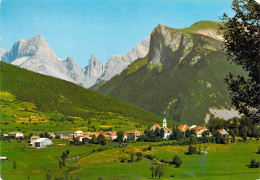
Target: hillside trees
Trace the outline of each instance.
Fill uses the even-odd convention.
[[[220,31],[223,35],[224,39],[225,49],[229,61],[235,63],[240,66],[246,71],[248,72],[248,78],[241,75],[235,75],[230,73],[225,79],[227,85],[231,95],[232,103],[239,111],[252,119],[256,122],[259,122],[260,116],[260,60],[260,23],[260,4],[253,0],[233,0],[232,8],[235,12],[234,17],[228,17],[225,13],[222,17],[224,24],[220,27]]]

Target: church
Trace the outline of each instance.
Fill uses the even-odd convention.
[[[172,129],[171,131],[167,126],[167,122],[165,118],[163,120],[162,126],[163,124],[162,128],[160,125],[156,124],[155,124],[149,129],[155,131],[158,127],[159,130],[163,129],[164,131],[164,138],[162,139],[168,139],[169,138],[171,133],[172,133]]]

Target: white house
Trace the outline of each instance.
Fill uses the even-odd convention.
[[[82,131],[77,131],[73,133],[74,138],[75,137],[84,135],[82,133]]]
[[[0,157],[0,161],[7,161],[9,159],[6,157]]]
[[[8,137],[15,138],[24,138],[24,137],[23,133],[19,132],[10,132],[9,134],[8,132]]]
[[[51,145],[52,143],[52,141],[50,139],[46,138],[40,138],[36,140],[32,143],[32,147],[44,147],[48,145]]]

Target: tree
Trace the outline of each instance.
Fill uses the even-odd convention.
[[[63,165],[63,164],[62,160],[59,160],[59,168],[62,169]]]
[[[185,132],[185,135],[187,138],[191,136],[191,130],[187,129]]]
[[[116,141],[121,143],[123,141],[124,137],[124,132],[123,131],[119,131],[116,133],[117,135]]]
[[[172,164],[174,164],[176,168],[182,167],[181,166],[182,162],[180,158],[178,156],[174,156],[172,162]]]
[[[227,134],[226,133],[223,137],[223,144],[228,144],[229,140],[229,135]]]
[[[235,132],[231,129],[229,132],[229,133],[232,138],[232,142],[235,142]]]
[[[219,144],[222,143],[223,139],[223,135],[219,132],[217,131],[213,134],[215,138],[215,142]]]
[[[97,141],[97,139],[95,135],[93,135],[90,142],[93,144],[95,144]]]
[[[162,178],[164,174],[164,169],[162,164],[158,165],[155,169],[155,177],[159,176],[158,177],[159,180],[161,176]]]
[[[191,155],[196,153],[196,148],[197,147],[193,146],[190,145],[188,149],[188,154]]]
[[[13,160],[13,169],[16,170],[16,160]]]
[[[105,136],[100,133],[97,138],[97,140],[101,145],[105,145],[106,143],[106,141]]]
[[[160,131],[160,136],[163,140],[164,136],[164,132],[165,133],[163,128],[161,128]]]
[[[244,142],[247,140],[247,133],[248,129],[247,126],[243,126],[245,127],[242,127],[241,134],[241,136]]]
[[[219,30],[223,34],[224,40],[225,50],[227,54],[228,61],[235,63],[240,66],[246,71],[248,72],[248,78],[241,75],[234,75],[230,73],[225,79],[225,81],[228,86],[231,96],[232,103],[240,113],[242,113],[254,120],[255,122],[259,122],[260,114],[260,65],[260,23],[259,19],[260,15],[260,4],[253,0],[233,0],[232,8],[235,12],[234,17],[229,17],[225,14],[221,17],[224,24],[220,26]]]
[[[153,165],[150,169],[152,173],[152,177],[154,177],[154,169]]]

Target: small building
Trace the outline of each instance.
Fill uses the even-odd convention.
[[[61,138],[59,139],[64,139],[69,140],[73,139],[73,132],[60,132],[55,134],[59,137]]]
[[[202,133],[208,130],[207,129],[207,128],[203,126],[197,126],[191,129],[194,129],[197,137],[202,137]]]
[[[40,138],[36,140],[32,143],[32,147],[44,147],[52,144],[52,141],[50,139],[46,138]]]
[[[75,137],[84,135],[82,133],[82,131],[77,131],[73,133],[74,138]]]
[[[3,162],[8,160],[8,158],[6,157],[0,157],[0,161]]]
[[[138,132],[140,131],[135,130],[127,132],[127,139],[131,139],[135,140],[140,136],[141,136],[142,133]]]
[[[13,138],[24,138],[24,137],[23,133],[19,132],[10,132],[9,134],[8,132],[8,137]]]
[[[227,134],[228,135],[230,134],[224,129],[219,129],[217,130],[220,134],[225,135]]]
[[[117,137],[117,133],[113,131],[110,131],[105,134],[109,136],[109,137],[112,141],[116,139]]]
[[[185,125],[180,125],[179,127],[178,125],[178,130],[184,133],[185,133],[185,131],[189,129],[189,126]]]
[[[80,135],[74,138],[79,140],[79,142],[82,142],[84,138],[84,136]]]
[[[31,136],[30,140],[30,144],[34,143],[37,139],[41,139],[39,138],[41,137],[37,136],[33,135],[35,136]]]

